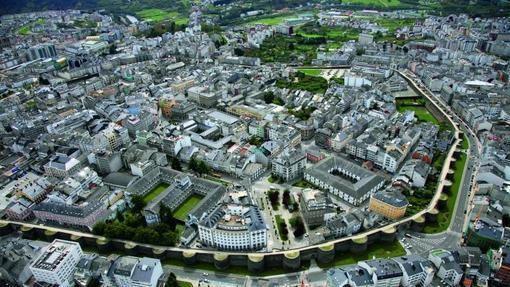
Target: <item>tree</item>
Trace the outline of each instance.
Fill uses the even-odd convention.
[[[143,196],[139,195],[134,195],[131,197],[132,211],[136,213],[141,212],[145,206],[145,202],[144,201]]]
[[[115,44],[111,44],[109,47],[109,54],[115,54],[117,53],[116,46]]]
[[[169,276],[166,282],[165,287],[178,287],[179,285],[176,277],[174,273],[172,271]]]
[[[99,222],[94,225],[92,232],[97,235],[103,235],[105,231],[106,227],[106,223],[104,222]]]
[[[176,157],[172,157],[171,164],[171,168],[175,170],[182,171],[182,168],[180,160]]]
[[[279,197],[279,191],[277,190],[271,190],[269,191],[268,192],[268,196],[272,206],[274,206],[278,205]]]
[[[403,47],[403,51],[406,55],[407,54],[409,50],[410,49],[406,46]]]
[[[510,225],[510,215],[508,214],[504,214],[502,217],[502,223],[504,227],[509,227]]]
[[[210,172],[210,168],[209,167],[204,161],[200,160],[198,163],[197,168],[197,172],[202,175],[203,174],[208,174]]]
[[[264,100],[266,104],[268,104],[273,103],[273,102],[275,98],[274,93],[270,91],[269,91],[264,94]]]
[[[173,231],[175,231],[176,225],[177,223],[170,208],[163,204],[160,204],[160,212],[159,217],[160,215],[160,221],[165,224],[169,226],[169,228]]]
[[[282,200],[283,205],[288,209],[289,208],[290,200],[290,192],[287,188],[283,193]]]
[[[198,166],[198,163],[195,157],[191,157],[190,161],[188,165],[188,168],[191,170],[196,171]]]
[[[245,53],[243,49],[239,48],[235,47],[237,48],[234,48],[234,54],[237,56],[244,56]]]

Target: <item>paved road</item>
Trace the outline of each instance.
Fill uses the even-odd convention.
[[[459,123],[458,128],[463,131],[467,138],[469,143],[469,148],[465,152],[467,156],[466,164],[463,173],[460,190],[458,194],[454,210],[454,214],[450,225],[446,231],[438,234],[422,234],[410,232],[412,238],[404,238],[401,233],[400,239],[412,246],[411,248],[417,254],[427,255],[429,250],[434,248],[457,249],[460,245],[463,231],[468,223],[467,216],[469,212],[468,208],[472,207],[470,204],[474,195],[475,177],[477,174],[480,162],[479,160],[482,149],[481,144],[473,130],[463,122],[461,118],[443,101],[428,89],[423,84],[416,76],[406,70],[405,72],[399,72],[404,78],[413,84],[422,95],[428,98],[432,101],[452,118],[455,122]]]

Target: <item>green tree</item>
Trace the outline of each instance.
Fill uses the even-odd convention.
[[[165,287],[178,287],[179,285],[176,277],[174,273],[172,271],[169,276],[166,282]]]
[[[198,173],[202,175],[203,174],[208,174],[210,172],[210,168],[209,167],[204,161],[200,160],[198,163],[197,170]]]
[[[264,100],[266,104],[268,104],[273,103],[273,102],[275,98],[274,93],[270,91],[269,91],[264,94]]]
[[[168,225],[171,231],[175,231],[176,225],[177,223],[170,208],[163,204],[160,204],[160,212],[159,217],[160,215],[160,221],[165,224]]]
[[[188,168],[193,171],[197,171],[198,163],[195,157],[193,155],[190,160],[188,164]]]
[[[94,225],[92,232],[97,235],[103,235],[105,231],[106,227],[106,223],[104,222],[99,222]]]
[[[182,171],[182,168],[180,160],[176,157],[172,157],[171,164],[171,168],[175,170]]]
[[[144,201],[143,196],[139,195],[133,195],[131,198],[131,202],[133,206],[132,209],[135,212],[141,212],[145,206],[145,202]]]

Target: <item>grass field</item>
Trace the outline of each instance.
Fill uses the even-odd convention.
[[[147,204],[153,200],[155,198],[169,186],[169,185],[165,183],[161,183],[155,188],[147,194],[144,197],[144,203]]]
[[[178,287],[193,287],[193,286],[190,282],[184,281],[178,281],[177,284],[178,282]]]
[[[458,194],[466,162],[466,154],[462,153],[460,157],[455,163],[455,170],[454,177],[450,191],[451,189],[447,203],[447,209],[445,212],[441,212],[438,216],[436,224],[430,225],[425,226],[423,232],[429,234],[434,233],[438,233],[446,230],[450,224]]]
[[[136,15],[146,21],[153,22],[159,22],[167,20],[173,20],[177,25],[185,24],[188,22],[188,18],[179,14],[178,12],[172,11],[167,11],[160,9],[154,8],[150,8],[152,9],[145,9],[140,11],[136,13]]]
[[[337,266],[347,265],[354,264],[360,261],[365,260],[369,260],[375,258],[385,258],[401,256],[405,255],[406,253],[404,249],[398,241],[393,241],[395,242],[387,243],[380,242],[368,246],[367,250],[361,254],[342,253],[335,257],[334,261],[330,263],[326,264],[317,264],[322,268],[331,268]]]
[[[191,196],[182,203],[174,212],[174,217],[180,220],[185,220],[186,217],[189,212],[201,201],[203,197],[195,194]]]
[[[281,227],[282,227],[280,223],[285,221],[283,219],[280,215],[275,215],[275,219],[279,235],[280,235],[280,239],[283,241],[287,241],[288,239],[288,235],[283,234],[283,231]]]
[[[322,71],[321,69],[297,69],[307,75],[314,76],[320,76],[320,75]]]
[[[344,3],[357,4],[366,6],[383,7],[387,8],[388,7],[397,7],[401,5],[401,2],[398,0],[346,0],[348,1],[343,1]]]
[[[260,24],[265,25],[272,25],[270,26],[278,25],[282,23],[287,19],[296,17],[296,15],[294,14],[289,14],[283,15],[279,14],[281,15],[275,15],[267,17],[265,17],[250,21],[245,24],[250,25]]]
[[[419,105],[401,104],[397,102],[397,110],[402,113],[406,111],[414,111],[415,113],[415,117],[421,122],[430,122],[437,125],[440,125],[440,122],[427,110],[425,106],[421,105]]]

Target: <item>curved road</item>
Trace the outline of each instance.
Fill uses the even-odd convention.
[[[416,250],[415,252],[424,255],[428,255],[429,250],[436,248],[442,248],[452,250],[457,249],[461,243],[462,235],[468,223],[468,219],[470,204],[475,193],[475,178],[478,172],[480,155],[482,150],[482,146],[475,133],[469,126],[465,124],[459,116],[440,98],[436,96],[426,87],[421,82],[415,75],[406,70],[397,72],[418,90],[421,95],[427,98],[443,111],[453,118],[468,139],[469,147],[465,152],[467,156],[466,163],[461,181],[460,189],[458,193],[453,213],[453,217],[447,230],[443,232],[435,234],[427,234],[411,233],[415,236],[407,240]]]

